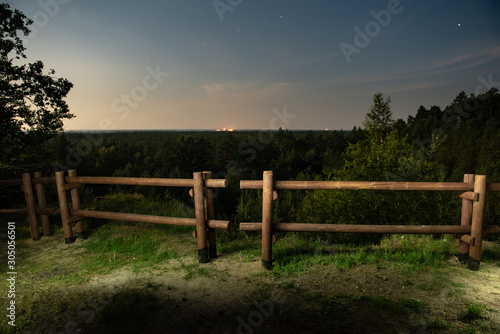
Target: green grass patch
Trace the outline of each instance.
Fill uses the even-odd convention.
[[[184,279],[188,280],[192,279],[196,277],[211,277],[212,275],[210,269],[202,266],[201,267],[199,263],[193,263],[185,264],[185,263],[181,261],[180,263],[180,267],[176,268],[186,271],[183,277]]]
[[[448,238],[435,239],[431,236],[393,236],[383,239],[380,245],[349,245],[329,244],[322,241],[302,238],[296,234],[287,234],[273,246],[274,271],[280,274],[299,274],[305,272],[308,266],[317,264],[333,266],[341,270],[345,270],[361,264],[375,264],[379,267],[385,267],[390,263],[401,267],[405,271],[424,271],[430,267],[437,268],[443,267],[446,261],[458,248],[458,241]]]
[[[471,302],[467,302],[466,305],[466,309],[464,314],[463,315],[463,319],[468,322],[484,318],[484,313],[486,309],[486,306],[482,304],[473,301]]]
[[[360,295],[335,295],[325,296],[319,292],[303,296],[308,300],[313,301],[319,305],[319,309],[322,314],[330,316],[335,315],[340,317],[339,320],[344,320],[346,311],[356,305],[369,304],[370,308],[383,309],[396,314],[405,315],[412,313],[420,313],[425,312],[429,307],[419,300],[414,298],[404,298],[395,301],[383,296],[374,296],[361,293]]]
[[[448,322],[442,319],[436,318],[430,318],[426,320],[427,329],[449,329],[451,326]]]

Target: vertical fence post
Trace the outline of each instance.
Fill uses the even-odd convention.
[[[263,193],[262,216],[262,266],[267,269],[271,269],[273,264],[272,257],[272,237],[273,233],[272,224],[272,220],[273,196],[274,188],[273,171],[264,171],[263,176]]]
[[[473,201],[463,198],[462,203],[461,226],[470,226],[472,222],[472,217]],[[463,241],[460,241],[459,250],[459,262],[463,264],[466,263],[469,256],[469,244]],[[464,174],[464,183],[474,183],[475,174]]]
[[[30,227],[31,234],[32,240],[40,240],[40,234],[39,227],[37,221],[36,207],[35,204],[33,191],[32,187],[31,178],[29,173],[23,173],[22,176],[23,185],[23,189],[25,197],[27,213],[27,219],[29,223]]]
[[[41,210],[46,208],[46,197],[43,184],[39,183],[35,183],[35,188],[37,196],[38,206]],[[41,214],[40,217],[42,228],[43,236],[48,236],[52,235],[52,233],[50,227],[49,216],[46,214]],[[37,178],[41,178],[43,174],[39,171],[38,171],[34,173],[34,177]]]
[[[78,188],[72,188],[70,191],[71,198],[72,202],[72,208],[78,210],[82,209],[81,208],[79,192]],[[83,219],[78,221],[77,221],[75,225],[75,229],[78,237],[79,238],[83,240],[87,239],[87,237],[85,233],[85,229]],[[68,176],[77,176],[77,173],[75,169],[71,169],[73,170],[68,170]]]
[[[60,210],[64,239],[65,237],[65,243],[68,244],[72,243],[76,240],[73,238],[72,227],[69,220],[70,215],[69,210],[67,195],[64,185],[65,183],[65,177],[63,171],[55,172],[56,183],[58,195]]]
[[[205,188],[205,207],[206,221],[211,220],[215,218],[213,196],[213,190],[209,188]],[[208,249],[210,258],[217,258],[216,234],[215,229],[208,227],[207,234]],[[203,174],[205,180],[212,178],[212,171],[204,171]]]
[[[481,257],[482,247],[483,228],[484,210],[485,205],[486,185],[486,175],[476,175],[474,185],[474,192],[479,195],[478,200],[473,203],[472,221],[471,232],[471,237],[475,239],[474,245],[470,246],[469,252],[468,265],[468,269],[478,271]]]
[[[194,190],[195,213],[196,215],[196,228],[198,255],[199,263],[207,263],[209,260],[208,256],[207,239],[207,224],[205,216],[205,206],[204,189],[203,172],[193,172]]]

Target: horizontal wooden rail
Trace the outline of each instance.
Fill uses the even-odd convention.
[[[0,180],[0,186],[9,186],[22,185],[23,183],[22,179],[10,179],[8,180]]]
[[[274,181],[274,189],[294,189],[339,190],[404,190],[427,191],[471,191],[475,188],[473,183],[453,182],[395,182],[351,181]],[[240,183],[240,189],[262,189],[263,185],[263,180],[242,180]],[[500,183],[492,183],[487,186],[487,191],[500,191]]]
[[[23,214],[27,214],[27,209],[25,208],[21,209],[0,209],[0,214],[3,215],[10,215]]]
[[[31,183],[34,184],[44,184],[55,183],[55,177],[34,177],[32,178],[31,179]],[[0,186],[11,186],[22,185],[22,179],[11,179],[7,180],[0,180]]]
[[[56,208],[38,208],[40,207],[36,208],[36,213],[39,215],[59,215],[60,213],[60,209]],[[27,210],[26,208],[23,208],[19,209],[0,209],[0,215],[14,215],[19,214],[19,215],[23,214],[27,214]]]
[[[65,182],[70,183],[95,184],[122,185],[152,186],[181,187],[193,187],[194,183],[193,179],[177,179],[155,178],[125,177],[105,177],[83,176],[66,176]],[[227,187],[227,180],[223,179],[208,179],[204,181],[204,186],[209,187]]]
[[[489,183],[491,184],[487,184],[486,189],[488,191],[500,191],[500,183]]]
[[[465,234],[471,232],[471,226],[427,225],[409,226],[387,225],[361,225],[339,224],[318,224],[296,223],[278,223],[272,225],[274,231],[297,232],[323,232],[346,233],[366,233],[389,234]],[[240,230],[245,231],[262,231],[262,223],[252,223],[240,223]],[[484,233],[489,234],[495,234],[500,233],[500,226],[494,225],[490,225],[483,228]]]
[[[196,227],[196,218],[182,218],[159,216],[144,215],[138,214],[122,213],[98,211],[80,210],[71,209],[70,212],[71,216],[76,216],[86,218],[108,219],[113,220],[118,220],[140,222],[173,225],[191,226]],[[209,228],[218,228],[227,229],[230,223],[229,221],[209,220],[207,222]]]
[[[55,177],[34,177],[31,179],[33,184],[44,184],[55,183]]]

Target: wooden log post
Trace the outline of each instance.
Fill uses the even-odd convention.
[[[205,217],[207,221],[215,219],[214,207],[213,194],[213,190],[209,188],[205,188],[204,195],[205,193]],[[217,258],[216,233],[214,228],[208,227],[207,236],[208,249],[209,253],[209,257],[213,259]],[[203,173],[204,181],[212,178],[212,171],[204,171]]]
[[[197,239],[198,257],[199,263],[205,263],[209,262],[209,255],[207,245],[207,224],[205,216],[205,204],[204,187],[203,172],[193,172],[195,212],[196,216],[196,231]]]
[[[46,203],[46,197],[43,184],[41,183],[36,183],[35,185],[36,195],[37,193],[38,208],[42,210],[47,208]],[[42,226],[42,232],[43,236],[48,236],[52,235],[52,233],[50,227],[49,216],[46,214],[39,214]],[[43,174],[39,171],[38,171],[34,173],[34,177],[37,178],[41,178]]]
[[[272,241],[273,231],[272,224],[273,204],[274,188],[273,171],[264,171],[263,176],[263,193],[262,216],[262,266],[266,269],[272,269],[273,265],[272,252]]]
[[[37,216],[35,203],[30,174],[28,173],[23,173],[22,176],[23,185],[23,189],[25,197],[27,214],[27,219],[29,223],[30,227],[31,234],[32,240],[38,240],[41,238],[38,224],[37,220]]]
[[[76,240],[73,238],[72,227],[70,221],[70,211],[69,209],[67,195],[65,187],[65,179],[63,170],[55,173],[57,190],[59,202],[61,219],[62,222],[63,232],[66,244],[71,244]]]
[[[478,200],[473,203],[472,217],[471,236],[474,240],[474,245],[469,246],[468,268],[475,271],[479,270],[479,266],[481,257],[482,249],[483,225],[485,201],[486,189],[487,186],[486,181],[486,175],[476,175],[474,185],[474,192],[478,194]]]
[[[473,201],[466,198],[462,198],[462,207],[461,222],[461,226],[470,226],[472,222],[472,215]],[[458,258],[460,263],[465,264],[469,256],[469,244],[461,239],[459,247],[459,254]],[[475,174],[464,174],[464,183],[474,183]]]
[[[76,210],[81,210],[79,191],[77,187],[70,189],[71,200],[72,202],[72,208]],[[83,240],[87,239],[83,219],[76,221],[75,228],[77,235],[77,237]],[[76,177],[77,173],[75,169],[71,169],[73,170],[68,170],[68,176],[72,176]]]

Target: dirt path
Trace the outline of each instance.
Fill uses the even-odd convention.
[[[125,266],[106,274],[95,275],[82,283],[68,282],[55,285],[62,277],[71,277],[72,266],[87,255],[81,243],[66,245],[55,236],[35,243],[28,240],[20,255],[38,263],[50,263],[50,271],[41,271],[36,277],[24,276],[25,283],[19,285],[19,294],[35,293],[37,289],[43,290],[40,301],[57,309],[56,316],[37,320],[26,333],[435,333],[451,333],[477,327],[477,333],[494,333],[500,329],[500,267],[494,263],[481,264],[480,272],[471,272],[451,259],[445,269],[430,268],[424,272],[412,272],[393,264],[380,264],[358,265],[351,269],[339,270],[331,266],[311,265],[304,274],[274,275],[262,269],[259,259],[246,260],[236,254],[223,254],[216,260],[204,265],[198,265],[194,256],[171,260],[163,264],[139,269]],[[467,302],[476,302],[487,306],[479,322],[464,318]],[[53,288],[44,290],[45,285]]]

